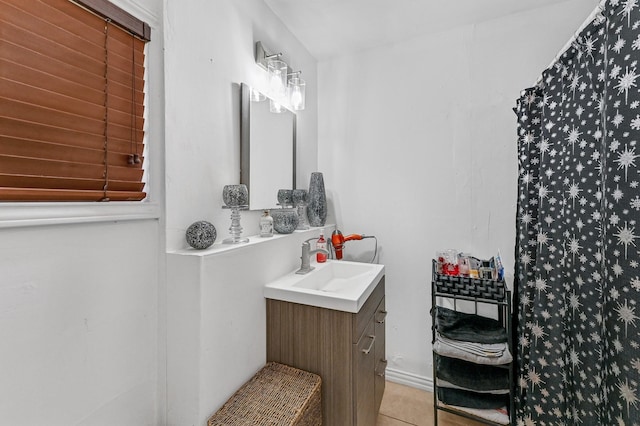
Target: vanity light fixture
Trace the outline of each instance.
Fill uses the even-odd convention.
[[[281,60],[282,53],[270,54],[265,48],[261,41],[257,41],[255,47],[255,59],[256,63],[268,72],[268,89],[276,100],[276,102],[270,101],[270,110],[273,112],[282,112],[282,108],[289,107],[296,111],[305,109],[305,91],[306,85],[304,80],[300,78],[301,71],[291,72],[287,64]]]

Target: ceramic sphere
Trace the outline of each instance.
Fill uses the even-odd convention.
[[[214,243],[217,236],[216,228],[210,222],[204,221],[198,221],[189,226],[186,232],[186,239],[188,244],[195,249],[205,249],[209,247]]]

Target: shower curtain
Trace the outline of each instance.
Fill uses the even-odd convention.
[[[515,108],[518,117],[519,193],[517,209],[516,277],[514,285],[516,308],[514,314],[517,367],[516,404],[516,425],[640,425],[640,309],[640,258],[638,248],[640,241],[640,104],[640,6],[638,0],[610,0],[602,4],[594,19],[579,32],[571,46],[543,75],[536,87],[524,91]]]

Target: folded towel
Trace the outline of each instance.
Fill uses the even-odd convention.
[[[438,382],[438,386],[460,389],[479,392],[496,393],[508,393],[510,388],[509,371],[507,368],[502,368],[493,366],[476,364],[458,359],[441,356],[436,355],[435,359]]]
[[[448,357],[469,361],[476,364],[491,365],[500,365],[510,363],[513,359],[508,347],[507,343],[502,343],[501,349],[498,349],[492,345],[488,345],[485,349],[481,346],[479,350],[471,352],[465,348],[465,345],[459,345],[459,342],[444,338],[436,332],[436,340],[433,344],[433,349],[437,354]],[[493,356],[484,356],[487,352],[495,355]],[[501,355],[495,356],[496,353],[501,353]]]
[[[510,420],[506,406],[501,408],[493,409],[476,409],[464,407],[460,407],[448,405],[441,402],[440,401],[439,405],[447,408],[455,410],[464,412],[502,425],[510,425]]]
[[[462,341],[450,339],[440,335],[438,339],[452,347],[480,356],[493,357],[502,357],[507,346],[503,343],[493,344],[486,344]]]
[[[446,404],[455,406],[482,409],[494,409],[503,407],[507,405],[509,396],[507,395],[498,395],[492,394],[471,392],[462,390],[445,388],[438,388],[437,391],[438,400]]]
[[[511,391],[508,389],[495,390],[487,391],[483,391],[466,388],[450,383],[443,379],[437,378],[436,383],[438,387],[456,389],[479,393],[504,394],[507,394]]]
[[[436,329],[441,335],[452,339],[486,344],[507,342],[507,337],[505,328],[500,322],[494,319],[479,315],[470,314],[453,310],[436,305],[435,325]]]

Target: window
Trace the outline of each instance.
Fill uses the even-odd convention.
[[[143,176],[144,130],[144,50],[150,34],[150,26],[104,0],[0,0],[0,201],[132,201],[145,199]]]

